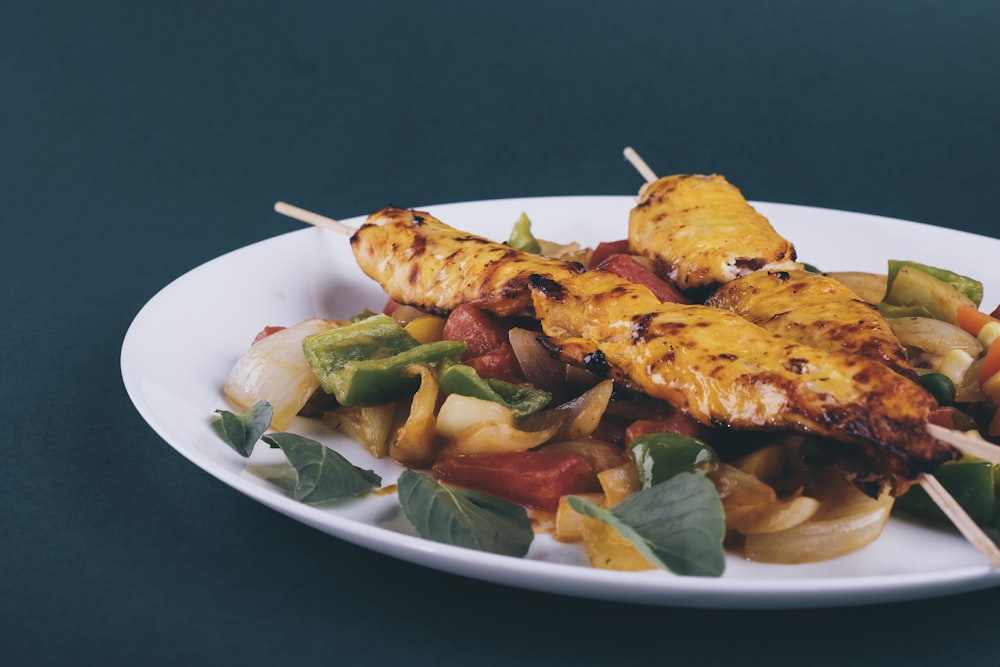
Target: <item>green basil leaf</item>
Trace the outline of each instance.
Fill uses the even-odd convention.
[[[430,476],[404,469],[397,482],[400,501],[405,514],[420,536],[437,542],[495,553],[520,557],[526,554],[534,537],[532,526],[525,509],[518,505],[484,494],[441,484]]]
[[[293,493],[295,499],[305,503],[314,504],[346,499],[361,495],[381,486],[381,477],[372,471],[358,468],[337,452],[314,440],[290,433],[280,432],[263,436],[264,441],[280,448],[297,473],[297,480]]]
[[[586,516],[604,521],[631,543],[651,562],[680,575],[717,577],[723,574],[725,567],[725,555],[722,542],[725,534],[725,523],[722,505],[714,485],[704,475],[684,471],[667,480],[631,495],[610,509],[604,510],[578,496],[571,496],[568,501],[573,509]]]
[[[236,451],[244,457],[249,457],[255,445],[269,426],[273,415],[273,409],[270,403],[266,401],[260,401],[253,406],[242,416],[229,411],[220,409],[215,411],[221,417],[212,424],[216,433]]]

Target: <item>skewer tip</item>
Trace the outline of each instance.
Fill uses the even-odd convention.
[[[624,156],[643,177],[648,184],[658,180],[658,176],[631,146],[626,146],[623,151]]]
[[[354,228],[331,218],[318,214],[282,201],[277,201],[274,205],[274,210],[278,213],[286,216],[315,226],[333,230],[339,233],[350,236],[356,231]]]

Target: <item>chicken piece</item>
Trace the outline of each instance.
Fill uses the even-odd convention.
[[[645,255],[654,262],[660,275],[669,278],[683,291],[712,287],[760,269],[798,269],[794,247],[774,230],[769,221],[746,201],[739,190],[720,175],[676,175],[662,178],[645,186],[636,205],[630,212],[628,238],[631,253]]]
[[[903,375],[916,380],[916,375],[907,362],[905,350],[876,307],[859,299],[855,293],[834,279],[822,275],[801,270],[785,271],[758,271],[736,279],[721,286],[705,300],[705,305],[731,311],[783,338],[814,347],[857,354],[882,363]]]
[[[470,303],[501,317],[531,314],[531,296],[526,284],[531,274],[546,274],[558,280],[585,270],[580,264],[538,256],[452,228],[427,213],[392,207],[373,213],[350,239],[357,263],[366,275],[379,282],[390,298],[399,303],[413,306],[434,314],[445,315],[460,305]]]
[[[740,430],[786,429],[832,438],[846,447],[854,467],[847,475],[859,484],[886,484],[899,495],[921,474],[956,456],[954,449],[930,436],[925,427],[935,401],[924,389],[881,364],[856,355],[821,350],[785,340],[733,313],[708,306],[667,303],[653,305],[635,289],[596,271],[559,280],[537,275],[531,279],[535,313],[551,343],[595,372],[605,365],[611,376],[622,376],[646,394],[665,401],[704,424],[728,426]]]

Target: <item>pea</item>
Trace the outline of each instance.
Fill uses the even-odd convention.
[[[954,383],[948,376],[941,373],[928,373],[920,377],[920,384],[937,399],[939,405],[944,406],[950,405],[955,402],[956,390]]]

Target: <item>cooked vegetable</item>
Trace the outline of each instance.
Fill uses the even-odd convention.
[[[979,307],[983,297],[983,284],[979,281],[951,271],[912,261],[889,260],[887,280],[888,284],[888,291],[892,291],[892,287],[902,270],[915,270],[931,276],[937,280],[949,285],[970,301],[974,307]]]
[[[956,316],[957,324],[966,331],[977,337],[984,326],[992,324],[1000,325],[1000,321],[990,315],[979,311],[976,307],[966,304],[959,306],[956,311]]]
[[[338,431],[363,445],[373,457],[380,458],[388,456],[389,440],[396,425],[397,402],[371,406],[339,406],[324,413],[322,419],[329,427]]]
[[[788,529],[775,532],[749,534],[744,538],[743,556],[751,561],[790,564],[812,562],[832,559],[862,548],[880,536],[893,506],[893,498],[886,493],[873,500],[845,480],[837,470],[825,469],[814,473],[815,483],[804,491],[821,505],[810,519]]]
[[[447,440],[442,453],[447,455],[521,451],[533,448],[551,440],[559,431],[563,421],[551,412],[539,413],[515,422],[512,412],[507,408],[497,403],[458,394],[449,394],[437,413],[436,433]]]
[[[950,405],[954,402],[956,394],[955,384],[950,377],[942,373],[933,372],[922,375],[919,379],[920,384],[932,394],[938,402],[939,405],[946,406]]]
[[[703,475],[695,473],[680,473],[663,482],[635,493],[613,507],[603,509],[579,497],[570,497],[569,502],[574,509],[586,516],[606,523],[629,542],[649,562],[678,574],[697,576],[721,576],[726,568],[723,548],[724,526],[723,510],[714,486]],[[598,567],[609,565],[591,558],[591,563]]]
[[[718,456],[708,445],[693,438],[675,433],[655,433],[640,437],[631,442],[630,449],[641,488],[646,488],[662,482],[681,472],[702,471],[710,470],[718,461]]]
[[[958,502],[975,522],[984,526],[993,526],[997,512],[997,492],[995,474],[995,466],[987,461],[969,457],[944,464],[935,472],[935,476],[941,484]],[[921,487],[915,487],[897,500],[897,506],[906,512],[923,518],[946,524],[951,522]]]
[[[302,341],[308,336],[328,330],[338,323],[320,319],[309,319],[290,327],[279,330],[259,340],[250,346],[232,367],[223,389],[224,396],[241,410],[248,410],[259,401],[267,401],[274,408],[270,427],[278,430],[284,429],[309,400],[320,384],[303,354]]]
[[[541,252],[541,245],[531,232],[531,222],[527,214],[523,212],[514,225],[508,243],[512,247],[530,253],[536,254]]]
[[[432,468],[433,476],[442,482],[487,493],[526,506],[555,512],[561,497],[571,494],[597,492],[600,488],[596,473],[586,458],[576,453],[540,450],[536,451],[498,452],[452,456],[437,462]]]
[[[905,315],[925,315],[953,324],[958,324],[958,307],[965,306],[976,307],[976,303],[952,285],[912,265],[903,264],[890,273],[890,280],[887,291],[880,308],[887,317],[894,317]]]
[[[403,424],[395,431],[389,443],[389,456],[406,467],[424,467],[434,461],[438,444],[435,438],[437,423],[436,411],[439,403],[440,388],[434,371],[425,365],[415,364],[403,370],[404,377],[419,377],[420,381],[419,387],[412,399],[408,416]]]
[[[977,358],[983,350],[981,343],[973,336],[954,324],[930,317],[895,317],[888,320],[890,326],[902,345],[907,349],[910,365],[916,370],[938,371],[942,360],[952,350],[962,350]]]
[[[440,369],[439,380],[442,390],[449,394],[459,394],[498,403],[509,409],[515,418],[520,418],[544,408],[551,399],[551,393],[528,386],[522,386],[501,380],[481,378],[473,367],[463,364],[449,364]]]
[[[442,341],[420,344],[411,336],[391,316],[377,315],[357,323],[306,337],[301,344],[309,366],[320,380],[320,385],[343,405],[372,405],[390,402],[414,391],[417,385],[415,378],[402,375],[403,369],[414,364],[431,364],[447,359],[457,359],[466,348],[464,343],[456,341]]]
[[[840,271],[836,272],[827,272],[823,275],[838,281],[857,295],[862,300],[871,304],[876,304],[882,301],[885,295],[887,286],[887,275],[866,272],[852,271]]]
[[[597,268],[611,273],[631,282],[645,286],[661,301],[668,302],[687,303],[688,299],[672,284],[661,278],[631,255],[623,254],[616,254],[603,261]]]

